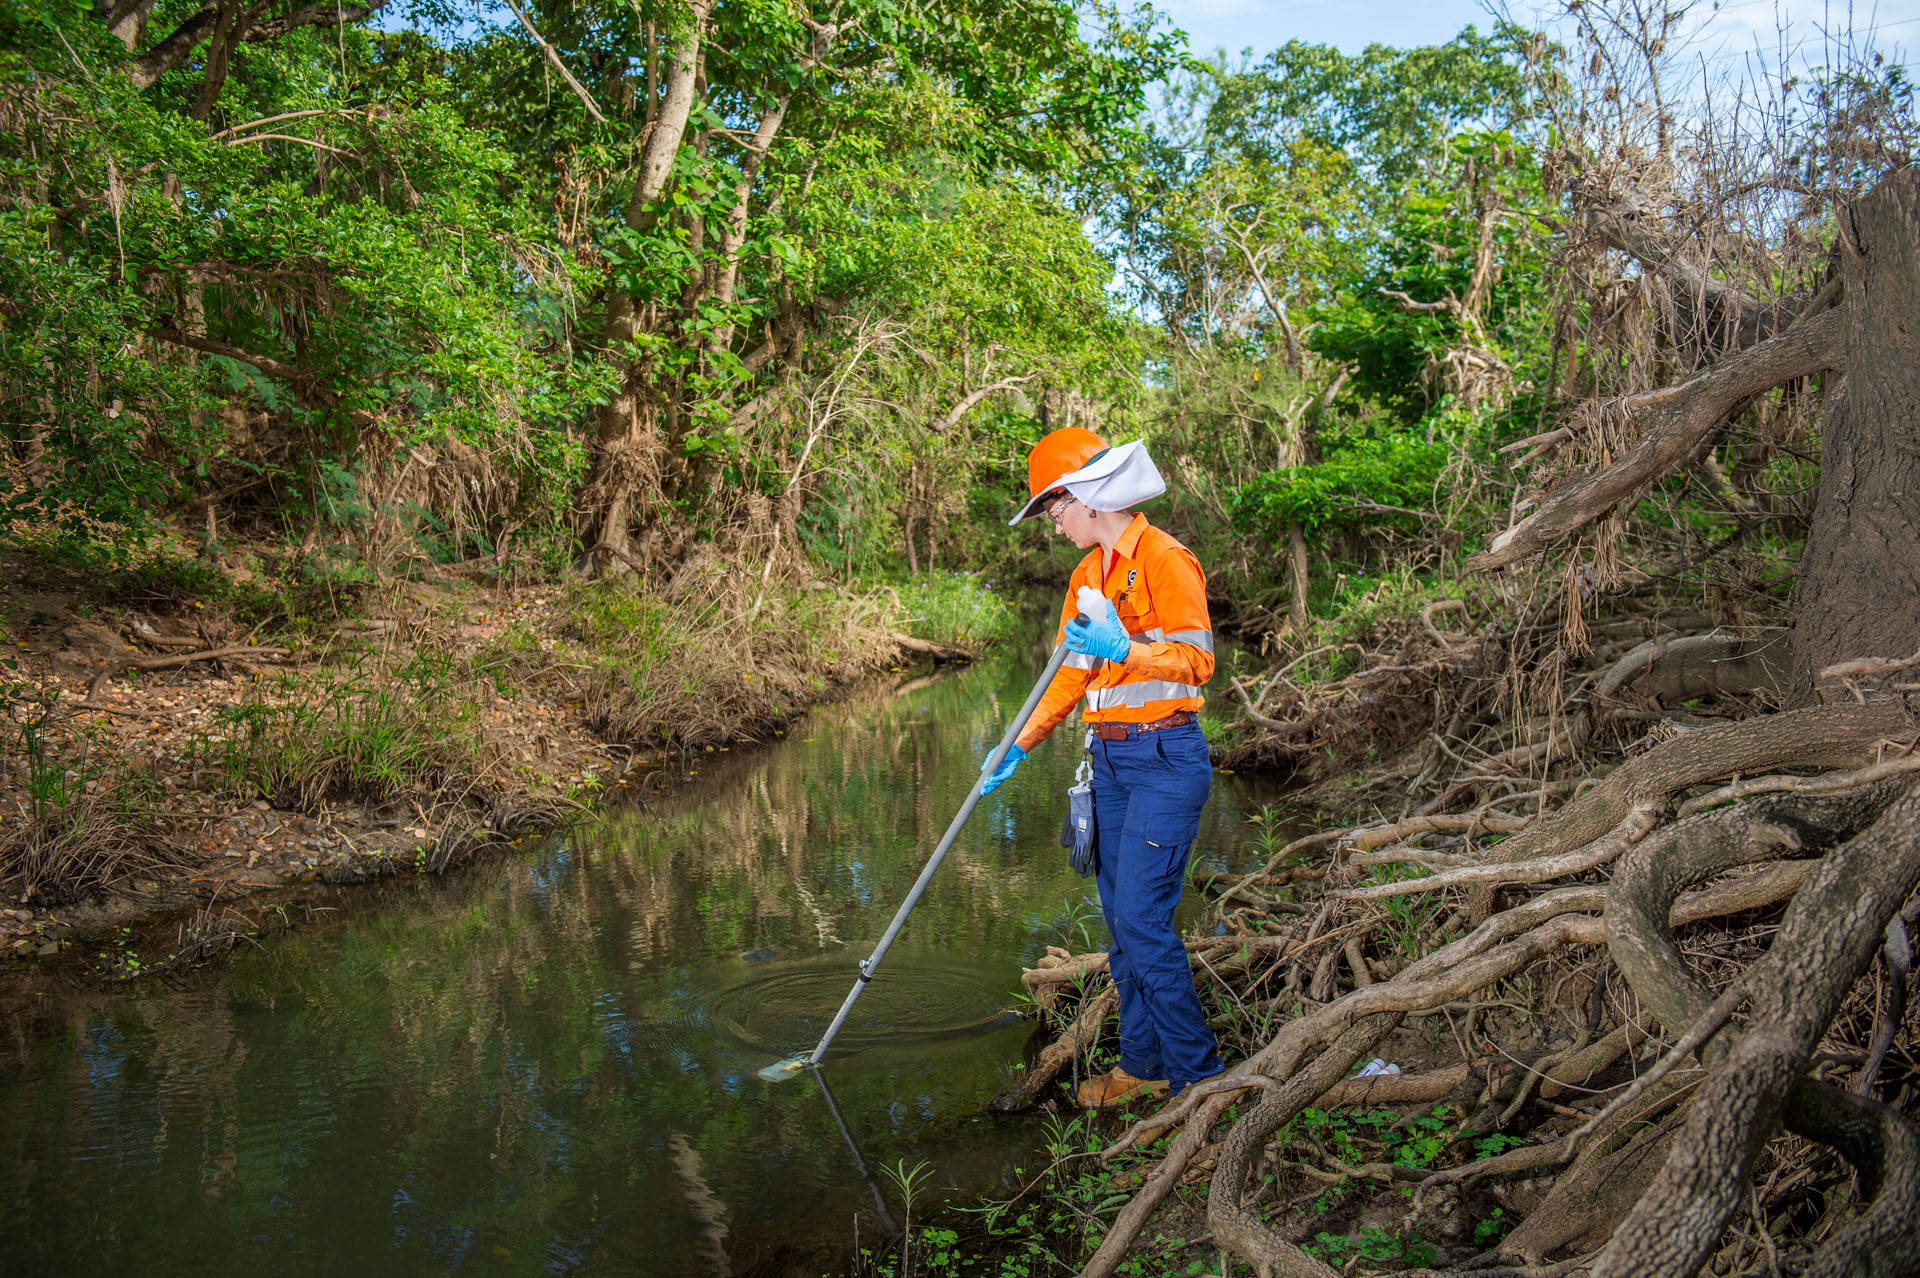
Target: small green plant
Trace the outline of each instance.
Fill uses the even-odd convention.
[[[1357,1235],[1345,1236],[1323,1231],[1317,1234],[1314,1242],[1303,1246],[1303,1250],[1332,1264],[1341,1264],[1354,1258],[1381,1263],[1400,1263],[1423,1267],[1431,1265],[1438,1253],[1414,1231],[1387,1230],[1376,1226],[1365,1226]]]
[[[1496,1156],[1509,1149],[1519,1147],[1527,1144],[1524,1139],[1506,1133],[1496,1132],[1474,1140],[1475,1159],[1483,1159]]]
[[[1420,957],[1427,951],[1422,935],[1447,903],[1443,896],[1429,893],[1384,897],[1378,903],[1386,915],[1386,947],[1411,959]],[[1425,877],[1429,871],[1419,866],[1402,863],[1374,867],[1371,874],[1371,883],[1383,884]]]
[[[1392,1152],[1392,1160],[1396,1165],[1414,1168],[1431,1167],[1447,1149],[1448,1141],[1444,1109],[1437,1109],[1430,1114],[1416,1116],[1403,1125],[1405,1136],[1403,1142]]]
[[[133,980],[146,973],[151,966],[143,960],[133,945],[134,937],[130,926],[119,927],[111,940],[112,949],[99,951],[97,956],[108,973],[121,980]]]
[[[903,1219],[901,1243],[900,1278],[912,1278],[914,1257],[912,1222],[914,1206],[924,1185],[931,1174],[931,1168],[922,1160],[909,1167],[903,1159],[899,1159],[891,1166],[882,1168],[883,1173],[897,1188],[903,1201]]]
[[[1246,821],[1256,828],[1249,847],[1250,859],[1263,863],[1272,862],[1292,840],[1298,818],[1296,814],[1278,804],[1266,803],[1247,816]],[[1308,852],[1295,853],[1294,860],[1303,864],[1308,858]]]
[[[20,902],[65,903],[80,900],[116,880],[136,877],[159,878],[169,876],[189,860],[184,850],[165,833],[160,814],[159,786],[150,775],[119,769],[110,771],[92,762],[91,740],[85,742],[79,759],[69,762],[49,748],[45,733],[55,708],[51,699],[0,688],[0,710],[20,724],[0,759],[0,779],[5,779],[13,758],[21,762],[16,775],[28,797],[26,820],[0,825],[0,880]]]
[[[479,712],[472,696],[443,657],[417,657],[392,680],[365,666],[349,666],[302,682],[276,700],[248,702],[222,710],[219,721],[229,734],[218,744],[220,765],[233,785],[308,809],[325,797],[388,801],[415,789],[434,789],[479,770],[487,751],[477,729]]]
[[[64,809],[73,802],[91,776],[84,769],[69,769],[57,758],[50,756],[43,740],[42,732],[52,715],[52,701],[42,701],[30,709],[20,724],[19,737],[22,756],[26,762],[26,783],[35,822],[48,818],[50,809]]]
[[[1084,953],[1102,948],[1099,933],[1104,927],[1101,907],[1087,895],[1083,894],[1075,898],[1069,898],[1063,905],[1061,913],[1049,925],[1059,945],[1075,953]]]
[[[1309,1107],[1282,1129],[1282,1140],[1301,1140],[1326,1148],[1345,1163],[1354,1164],[1383,1160],[1402,1167],[1431,1168],[1440,1163],[1450,1145],[1453,1132],[1444,1105],[1425,1113],[1404,1120],[1391,1110],[1321,1110]]]

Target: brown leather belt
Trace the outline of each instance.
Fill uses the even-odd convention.
[[[1181,710],[1155,721],[1140,724],[1128,723],[1096,723],[1089,725],[1094,737],[1103,740],[1122,740],[1131,735],[1149,733],[1165,729],[1186,726],[1196,721],[1192,711]]]

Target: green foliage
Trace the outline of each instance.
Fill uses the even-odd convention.
[[[887,0],[836,7],[834,35],[817,47],[797,5],[746,0],[715,7],[690,136],[656,199],[635,199],[636,148],[649,126],[632,67],[662,71],[654,33],[681,30],[685,14],[671,4],[532,5],[535,22],[610,116],[599,126],[575,110],[551,111],[550,71],[516,26],[485,30],[447,57],[412,44],[394,49],[393,82],[405,67],[442,66],[470,119],[505,138],[521,181],[550,192],[566,223],[606,268],[597,304],[607,318],[604,353],[657,429],[658,479],[639,477],[640,518],[722,535],[748,495],[795,500],[807,546],[837,571],[893,569],[916,502],[951,557],[973,535],[959,518],[983,450],[974,427],[1028,381],[1097,391],[1126,384],[1131,330],[1104,293],[1112,268],[1094,253],[1061,192],[1112,169],[1132,147],[1131,125],[1148,81],[1171,63],[1176,45],[1151,11],[1081,10],[1071,3],[898,6]],[[933,426],[982,383],[1005,385],[970,415]],[[755,124],[773,131],[763,148],[744,145]],[[795,56],[802,48],[825,63],[811,70]]]
[[[1062,912],[1049,926],[1058,944],[1073,953],[1080,954],[1095,952],[1105,943],[1105,928],[1101,908],[1089,895],[1083,894],[1063,903]]]
[[[1447,444],[1413,435],[1369,433],[1325,442],[1325,459],[1313,464],[1283,468],[1256,476],[1233,495],[1233,517],[1241,527],[1271,535],[1282,534],[1288,524],[1298,524],[1305,534],[1316,539],[1331,527],[1352,527],[1382,519],[1404,522],[1418,518],[1402,512],[1432,508],[1435,487],[1452,452]]]
[[[572,557],[570,541],[624,487],[636,522],[673,526],[674,551],[738,525],[752,498],[792,499],[809,546],[862,573],[896,569],[905,535],[926,537],[933,563],[1018,558],[1007,537],[981,538],[971,519],[975,483],[1001,488],[1007,459],[1023,452],[1043,388],[1122,400],[1136,391],[1137,328],[1106,295],[1112,268],[1081,231],[1087,190],[1129,163],[1146,86],[1178,58],[1178,39],[1152,11],[979,0],[925,7],[866,0],[833,9],[831,39],[807,28],[814,10],[780,0],[723,0],[698,31],[675,0],[526,6],[604,120],[557,86],[546,54],[503,12],[472,22],[435,2],[382,13],[382,27],[262,23],[226,47],[180,5],[153,8],[132,53],[92,10],[0,0],[0,86],[11,114],[0,143],[0,248],[13,268],[0,293],[0,443],[31,464],[0,477],[0,520],[48,526],[127,554],[147,522],[203,497],[271,532],[318,523],[328,537],[309,565],[334,586],[412,559],[445,564],[520,551],[550,574]],[[700,41],[701,95],[659,194],[635,197],[668,53]],[[598,406],[637,392],[645,436],[612,477],[589,447]]]
[[[253,478],[332,512],[331,477],[400,446],[457,442],[484,450],[523,490],[493,517],[554,517],[556,476],[578,466],[560,439],[600,375],[569,357],[537,352],[593,271],[554,252],[537,208],[514,191],[508,154],[445,104],[367,94],[352,73],[373,39],[361,28],[342,32],[344,62],[307,31],[237,49],[212,119],[189,107],[200,77],[183,65],[144,92],[118,68],[127,51],[84,11],[7,3],[0,5],[0,83],[19,112],[0,146],[0,249],[12,265],[0,333],[0,385],[9,404],[37,406],[0,424],[13,448],[33,448],[42,463],[35,483],[0,489],[5,511],[124,547],[148,520],[199,488]],[[253,420],[288,445],[267,449]]]
[[[894,636],[904,622],[900,605],[886,591],[858,592],[818,588],[715,566],[704,596],[667,600],[625,582],[575,583],[559,600],[565,643],[550,651],[529,649],[523,638],[508,633],[481,655],[479,668],[496,681],[548,678],[555,663],[564,662],[569,693],[583,696],[588,721],[617,739],[713,747],[739,738],[747,727],[776,728],[822,694],[830,683],[872,672],[898,655]]]
[[[1208,131],[1249,154],[1274,156],[1305,142],[1346,152],[1385,195],[1431,172],[1455,131],[1469,127],[1515,128],[1529,122],[1536,110],[1520,56],[1538,37],[1502,21],[1487,37],[1468,26],[1448,44],[1402,49],[1376,44],[1353,56],[1329,46],[1290,41],[1254,67],[1223,78],[1207,116]]]
[[[1153,366],[1150,436],[1174,482],[1170,523],[1223,582],[1239,618],[1273,630],[1280,614],[1301,609],[1281,546],[1296,532],[1329,563],[1311,574],[1310,615],[1328,617],[1371,591],[1370,575],[1410,540],[1459,546],[1462,532],[1489,519],[1461,478],[1488,455],[1486,446],[1534,403],[1520,402],[1546,382],[1546,308],[1540,285],[1549,202],[1539,177],[1540,109],[1527,75],[1543,51],[1525,33],[1503,26],[1488,38],[1469,30],[1447,45],[1402,51],[1376,46],[1354,57],[1326,47],[1290,44],[1256,65],[1194,64],[1174,86],[1138,163],[1110,206],[1128,249],[1123,261],[1136,298],[1166,332]]]
[[[1523,1146],[1526,1142],[1522,1139],[1505,1133],[1496,1132],[1477,1139],[1473,1143],[1476,1158],[1488,1158],[1496,1156],[1510,1149]]]
[[[1525,374],[1546,358],[1546,303],[1543,291],[1547,246],[1542,219],[1554,211],[1542,184],[1538,156],[1527,142],[1510,133],[1475,131],[1450,138],[1426,181],[1406,193],[1382,228],[1382,238],[1369,263],[1340,295],[1317,311],[1312,347],[1353,372],[1353,390],[1411,424],[1439,402],[1446,390],[1438,371],[1447,353],[1467,343]],[[1495,208],[1487,250],[1492,273],[1482,309],[1469,318],[1441,304],[1471,298],[1479,252],[1477,219],[1483,205]]]
[[[1437,1165],[1447,1150],[1451,1134],[1444,1106],[1405,1121],[1391,1110],[1324,1110],[1308,1107],[1282,1131],[1284,1137],[1297,1139],[1303,1136],[1328,1148],[1344,1162],[1354,1165],[1383,1160],[1402,1167],[1425,1168]]]
[[[1009,601],[995,592],[991,581],[974,572],[963,571],[896,578],[885,586],[897,594],[906,616],[908,633],[921,638],[976,649],[1010,636],[1020,624],[1020,616]]]
[[[1382,898],[1379,903],[1383,910],[1389,950],[1414,959],[1424,954],[1427,948],[1423,938],[1426,931],[1440,916],[1444,901],[1429,898],[1433,895],[1415,893]],[[1429,872],[1417,865],[1402,863],[1372,867],[1369,878],[1372,884],[1383,884],[1424,877]]]
[[[169,540],[108,539],[56,527],[30,526],[16,530],[13,541],[43,573],[82,585],[89,600],[97,604],[169,605],[198,608],[216,607],[249,626],[318,610],[325,594],[314,596],[300,583],[243,583],[201,555],[184,553]]]

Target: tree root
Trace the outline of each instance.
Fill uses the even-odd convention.
[[[1616,1116],[1605,1133],[1557,1181],[1548,1196],[1500,1246],[1500,1256],[1536,1264],[1567,1246],[1579,1251],[1599,1250],[1629,1211],[1666,1158],[1676,1125],[1671,1113],[1688,1091],[1687,1086],[1668,1086],[1643,1099],[1643,1103]]]
[[[1074,956],[1057,946],[1049,946],[1045,954],[1032,969],[1023,969],[1021,979],[1023,986],[1034,995],[1036,1003],[1044,1009],[1051,1011],[1062,989],[1080,984],[1092,977],[1108,971],[1108,953],[1102,952]]]
[[[1619,865],[1607,895],[1606,936],[1610,956],[1639,996],[1662,1024],[1674,1029],[1698,1020],[1713,999],[1712,991],[1690,973],[1666,920],[1680,891],[1737,865],[1772,859],[1796,851],[1817,852],[1853,836],[1870,824],[1897,796],[1901,783],[1893,780],[1866,790],[1831,797],[1765,801],[1684,819],[1638,847]]]
[[[1732,1041],[1691,1105],[1686,1129],[1657,1178],[1603,1252],[1595,1268],[1596,1278],[1652,1273],[1691,1275],[1705,1262],[1741,1196],[1761,1147],[1779,1125],[1790,1095],[1801,1083],[1812,1051],[1852,983],[1866,965],[1890,921],[1920,881],[1920,786],[1895,801],[1872,827],[1826,858],[1797,896],[1767,954],[1743,978],[1753,991],[1753,1024]],[[1920,1205],[1910,1195],[1901,1210],[1908,1239],[1920,1234]]]
[[[1188,947],[1244,1023],[1306,1003],[1224,1075],[1192,1087],[1102,1151],[1110,1161],[1179,1126],[1169,1149],[1119,1213],[1083,1272],[1110,1275],[1175,1185],[1183,1182],[1236,1097],[1246,1115],[1221,1139],[1207,1205],[1214,1239],[1267,1275],[1329,1273],[1258,1220],[1247,1197],[1273,1131],[1305,1107],[1478,1104],[1454,1139],[1519,1122],[1589,1115],[1569,1133],[1459,1166],[1417,1169],[1416,1216],[1432,1191],[1494,1177],[1549,1175],[1556,1185],[1501,1255],[1537,1265],[1563,1249],[1601,1246],[1599,1273],[1691,1273],[1720,1246],[1728,1216],[1745,1198],[1755,1157],[1783,1120],[1800,1135],[1835,1146],[1860,1173],[1872,1201],[1833,1238],[1844,1245],[1838,1274],[1909,1263],[1888,1240],[1920,1224],[1915,1126],[1892,1107],[1807,1077],[1814,1050],[1920,874],[1920,764],[1878,753],[1914,734],[1914,718],[1899,700],[1810,708],[1688,730],[1628,759],[1545,816],[1511,807],[1518,782],[1457,759],[1469,777],[1435,787],[1447,796],[1492,786],[1474,810],[1420,814],[1306,836],[1220,894],[1214,916],[1234,933],[1191,939]],[[1349,1068],[1405,1017],[1444,1014],[1465,1059],[1400,1076],[1347,1079]],[[1421,861],[1437,871],[1422,879],[1340,887],[1314,906],[1264,898],[1258,889],[1310,878],[1293,867],[1269,880],[1291,854],[1332,844],[1331,879],[1374,865]],[[1503,1008],[1546,1013],[1570,982],[1577,1034],[1554,1051],[1482,1047],[1515,1027]],[[1716,974],[1710,984],[1690,969],[1674,929],[1775,906],[1792,898],[1786,921],[1770,942],[1723,927],[1688,943]],[[1420,943],[1468,918],[1473,928],[1393,972],[1362,953]],[[1652,645],[1602,679],[1593,700],[1604,702],[1675,649]],[[1392,907],[1389,897],[1473,892],[1471,912]],[[1322,1152],[1309,1180],[1369,1175]],[[1623,1062],[1648,1044],[1657,1023],[1672,1041],[1652,1064]],[[1539,779],[1525,795],[1544,809],[1573,783]],[[1874,1067],[1880,1049],[1825,1054],[1844,1068]],[[1734,781],[1686,804],[1681,819],[1666,823],[1677,798],[1732,776]],[[1538,964],[1566,951],[1559,978],[1542,980]],[[1481,853],[1459,844],[1488,833],[1507,837]],[[1872,1021],[1874,1043],[1895,1031],[1884,1014]],[[1494,890],[1524,884],[1506,902],[1496,913]],[[1413,846],[1432,835],[1455,841],[1438,849]],[[1098,963],[1064,956],[1053,967]],[[1838,775],[1781,775],[1812,768]]]
[[[1660,820],[1665,806],[1663,800],[1647,799],[1635,804],[1619,824],[1605,835],[1566,853],[1536,858],[1523,863],[1506,862],[1460,866],[1422,878],[1338,890],[1332,895],[1348,900],[1374,900],[1459,886],[1542,882],[1592,870],[1615,859],[1653,830]]]
[[[1089,999],[1074,1023],[1051,1044],[1043,1049],[1025,1077],[993,1098],[988,1107],[996,1112],[1009,1113],[1033,1108],[1042,1093],[1073,1060],[1080,1057],[1098,1040],[1102,1022],[1118,1008],[1118,994],[1114,986],[1109,982],[1100,992]]]
[[[1216,1240],[1253,1263],[1260,1278],[1331,1278],[1337,1272],[1274,1234],[1242,1203],[1253,1168],[1260,1162],[1269,1135],[1344,1076],[1360,1057],[1373,1049],[1399,1024],[1399,1015],[1388,1013],[1363,1017],[1339,1035],[1307,1068],[1292,1075],[1284,1086],[1266,1096],[1235,1128],[1223,1145],[1210,1188],[1207,1215]]]
[[[1866,1061],[1852,1089],[1862,1095],[1870,1094],[1879,1070],[1904,1019],[1906,1002],[1906,985],[1912,962],[1909,919],[1920,919],[1920,901],[1916,901],[1889,924],[1882,953],[1887,978],[1885,1004],[1876,1014],[1876,1027]]]
[[[1864,1194],[1872,1200],[1866,1211],[1827,1242],[1806,1271],[1810,1278],[1892,1278],[1920,1273],[1920,1250],[1914,1246],[1920,1235],[1920,1128],[1892,1107],[1824,1083],[1803,1081],[1792,1091],[1785,1116],[1787,1126],[1796,1133],[1836,1148],[1859,1173]]]
[[[1859,765],[1862,753],[1874,742],[1909,729],[1911,719],[1904,706],[1892,701],[1860,705],[1826,706],[1783,712],[1691,733],[1671,740],[1623,764],[1587,793],[1494,849],[1489,858],[1515,863],[1582,847],[1620,824],[1636,804],[1665,799],[1686,788],[1724,776],[1786,766],[1846,767]]]
[[[1852,772],[1816,778],[1769,776],[1734,783],[1691,800],[1681,806],[1679,814],[1686,817],[1752,795],[1784,792],[1812,795],[1831,794],[1862,787],[1877,781],[1920,770],[1920,753],[1909,752]]]

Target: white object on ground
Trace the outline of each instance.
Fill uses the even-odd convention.
[[[1400,1066],[1390,1063],[1380,1058],[1374,1058],[1366,1063],[1353,1077],[1360,1078],[1377,1076],[1396,1075],[1401,1073]]]

